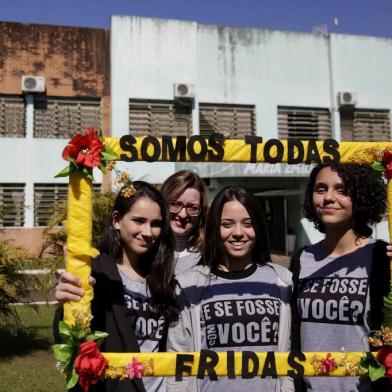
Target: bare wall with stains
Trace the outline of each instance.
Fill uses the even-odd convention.
[[[103,29],[80,28],[70,27],[0,22],[0,92],[10,94],[21,94],[21,75],[45,76],[46,80],[46,95],[51,96],[73,96],[100,97],[109,95],[109,32]]]
[[[21,87],[21,75],[45,76],[46,96],[73,97],[102,97],[103,131],[109,134],[110,121],[110,32],[104,29],[98,29],[4,22],[0,22],[0,94],[22,94]]]

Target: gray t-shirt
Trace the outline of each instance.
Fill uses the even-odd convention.
[[[328,257],[319,243],[305,249],[301,255],[301,269],[299,279],[299,292],[298,305],[301,316],[301,344],[303,352],[338,351],[344,350],[356,352],[369,350],[367,336],[370,331],[369,322],[370,301],[369,294],[369,279],[372,262],[372,257],[375,241],[371,240],[368,244],[349,254],[339,257]],[[341,392],[364,391],[370,390],[369,380],[356,377],[313,377],[306,379],[310,390],[326,392]]]
[[[185,249],[181,251],[175,251],[174,253],[175,267],[175,275],[179,275],[189,270],[194,266],[197,265],[200,260],[201,255],[200,252],[186,249]]]
[[[227,272],[215,271],[212,275],[210,284],[202,288],[200,293],[187,293],[187,297],[200,298],[201,348],[217,351],[277,351],[281,298],[281,292],[277,284],[277,278],[274,270],[266,266],[254,266],[240,272]],[[263,378],[257,376],[251,379],[219,377],[217,381],[210,381],[208,377],[203,380],[198,380],[201,391],[206,392],[227,392],[231,391],[242,392],[248,392],[256,390],[265,391],[275,391],[276,380],[271,378]],[[195,286],[185,289],[186,290],[195,290]]]
[[[130,317],[132,326],[137,338],[141,352],[159,352],[159,342],[165,337],[165,320],[163,316],[157,315],[151,307],[149,291],[147,287],[145,279],[133,279],[129,277],[119,268],[118,268],[124,287],[124,296],[125,302],[128,312],[128,317]],[[162,392],[166,391],[166,383],[164,377],[143,377],[143,382],[147,392]]]

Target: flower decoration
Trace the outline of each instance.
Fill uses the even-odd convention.
[[[369,336],[368,341],[371,346],[378,349],[385,346],[391,346],[392,348],[392,329],[388,327],[385,327],[378,331],[375,331]]]
[[[388,151],[384,151],[382,158],[382,163],[384,170],[384,174],[385,176],[388,180],[392,178],[392,152]]]
[[[375,151],[374,161],[372,165],[373,168],[378,171],[383,172],[384,176],[388,180],[392,179],[392,150],[390,149],[383,149],[385,150],[380,150],[377,152]]]
[[[385,376],[389,378],[391,378],[390,379],[392,383],[392,346],[387,346],[389,347],[384,347],[380,350],[378,351],[377,355],[377,359],[380,364],[382,364],[385,368]]]
[[[75,370],[79,377],[79,383],[82,388],[84,392],[87,392],[92,384],[95,384],[99,378],[103,376],[105,368],[108,364],[108,360],[102,356],[100,352],[96,342],[93,340],[88,340],[80,345],[80,349],[79,354],[76,358],[74,364]]]
[[[335,358],[333,358],[331,353],[327,353],[326,357],[324,358],[320,358],[319,356],[315,355],[311,361],[311,363],[317,375],[326,375],[332,372],[338,368],[338,365]]]
[[[136,378],[141,378],[143,375],[143,368],[142,364],[138,361],[136,357],[134,357],[133,356],[132,361],[126,368],[127,374],[131,379]]]
[[[71,163],[54,177],[66,177],[76,170],[81,171],[84,176],[92,181],[93,181],[93,176],[92,172],[95,167],[99,168],[105,175],[108,169],[107,167],[109,162],[118,159],[117,154],[109,146],[104,143],[104,139],[96,127],[86,128],[83,135],[79,134],[75,135],[64,149],[62,155],[63,159]]]
[[[120,193],[122,197],[127,198],[133,197],[136,193],[136,189],[135,188],[132,184],[131,178],[129,174],[125,172],[121,172],[115,169],[114,170],[115,172],[117,177],[115,181],[115,183],[121,187]]]
[[[368,339],[369,345],[374,348],[380,350],[375,353],[368,353],[361,363],[361,366],[368,371],[370,379],[374,381],[382,377],[389,377],[392,383],[392,328],[388,327],[385,327],[380,330],[372,332]]]
[[[105,368],[108,364],[106,360],[101,354],[98,348],[98,344],[109,334],[105,332],[97,331],[92,332],[90,328],[91,315],[76,313],[76,310],[74,315],[75,323],[71,326],[63,321],[59,322],[59,332],[63,342],[62,344],[56,344],[52,346],[53,353],[55,358],[58,362],[57,366],[66,377],[66,385],[68,389],[74,387],[78,381],[84,391],[88,391],[89,386],[95,383],[104,373]]]

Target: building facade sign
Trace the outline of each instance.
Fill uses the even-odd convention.
[[[308,177],[312,169],[313,165],[307,164],[288,165],[284,163],[271,164],[265,163],[191,163],[177,162],[175,166],[176,171],[185,169],[197,172],[201,177],[206,178],[235,177]]]

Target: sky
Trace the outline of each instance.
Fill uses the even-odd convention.
[[[190,20],[205,24],[213,24],[249,28],[257,28],[293,31],[312,32],[314,26],[326,26],[329,32],[335,32],[345,34],[368,35],[392,38],[392,0],[207,0],[24,0],[0,0],[0,21],[11,21],[16,22],[106,28],[110,28],[110,16],[114,14],[175,19]],[[335,17],[338,21],[338,26],[334,26]]]

